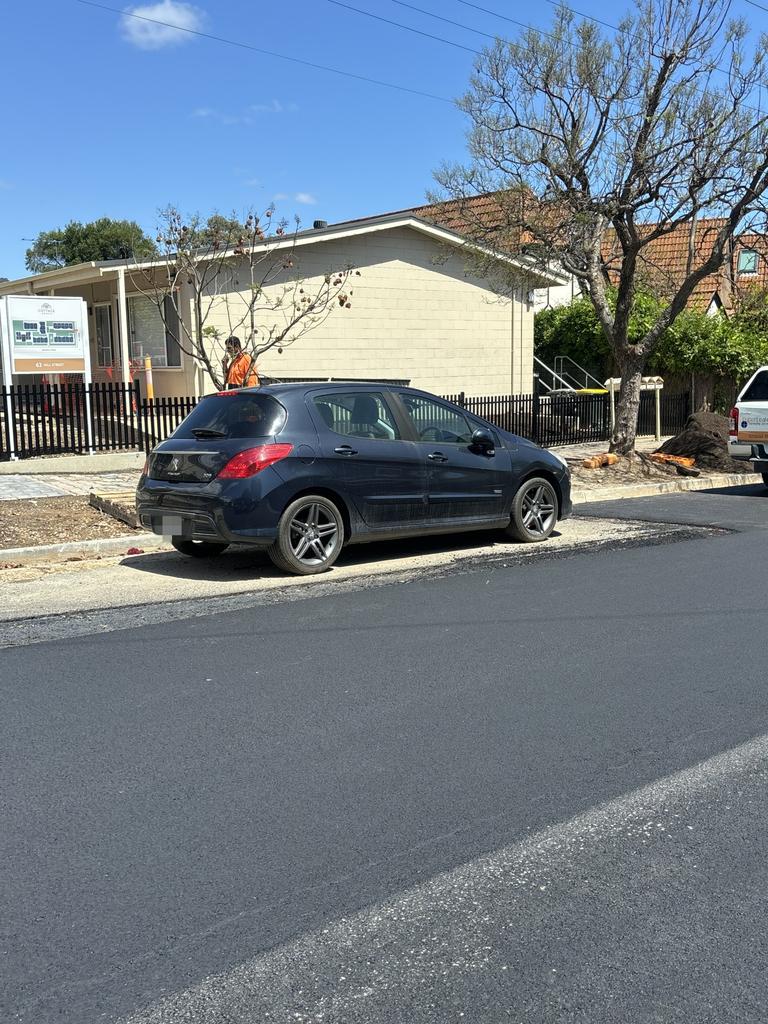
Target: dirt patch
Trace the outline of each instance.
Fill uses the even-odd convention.
[[[695,459],[696,467],[718,472],[735,473],[747,473],[752,471],[748,463],[731,459],[728,452],[728,432],[729,422],[726,417],[710,412],[699,412],[690,416],[681,432],[664,443],[658,450],[665,454],[691,457]]]
[[[133,536],[141,532],[128,526],[90,506],[86,495],[35,499],[0,501],[0,549],[64,543],[70,541],[93,540],[124,536]]]
[[[673,466],[655,463],[642,454],[636,454],[630,457],[621,457],[616,464],[595,469],[587,469],[581,465],[581,461],[570,461],[573,490],[587,490],[634,485],[640,483],[649,483],[681,479]]]

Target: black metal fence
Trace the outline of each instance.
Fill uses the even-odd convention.
[[[549,395],[530,394],[526,395],[470,396],[460,393],[444,397],[474,414],[502,428],[546,446],[564,445],[608,440],[610,435],[610,396],[606,394],[586,394],[572,393]],[[679,433],[690,413],[690,393],[667,395],[662,391],[659,396],[660,406],[661,433],[665,435]],[[656,392],[642,392],[638,424],[638,434],[654,435],[656,428]]]
[[[129,384],[109,383],[80,383],[17,385],[0,389],[0,460],[48,455],[144,449],[148,450],[171,433],[198,402],[190,397],[147,400],[141,396],[139,383]]]
[[[149,400],[141,396],[139,383],[128,385],[118,383],[21,385],[0,389],[0,460],[10,460],[12,453],[21,458],[41,455],[147,449],[167,438],[198,402],[194,397],[175,397]],[[605,394],[587,394],[468,396],[462,393],[443,397],[498,426],[547,446],[608,440],[610,430],[610,401]],[[690,394],[660,394],[661,431],[664,435],[678,433],[690,413]],[[641,395],[638,434],[655,433],[655,393],[646,391]]]

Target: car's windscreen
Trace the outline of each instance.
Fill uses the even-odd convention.
[[[176,439],[263,438],[277,434],[282,428],[286,419],[285,409],[273,397],[255,392],[233,392],[204,397],[172,435]]]
[[[741,397],[741,401],[768,401],[768,371],[762,371],[757,374]]]

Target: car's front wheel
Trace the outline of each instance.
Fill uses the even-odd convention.
[[[220,543],[203,541],[187,540],[181,538],[171,537],[171,543],[174,548],[181,553],[188,556],[200,558],[214,557],[219,555],[230,546],[225,543]]]
[[[330,499],[316,495],[309,495],[297,499],[288,506],[281,517],[275,542],[269,549],[268,554],[276,566],[294,574],[307,575],[320,573],[330,569],[338,557],[344,540],[344,530],[343,519],[338,508]]]
[[[523,483],[513,499],[511,521],[506,530],[507,535],[516,540],[528,543],[543,541],[550,536],[557,522],[558,501],[554,486],[545,478],[531,478]]]

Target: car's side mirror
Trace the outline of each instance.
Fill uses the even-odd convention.
[[[495,447],[495,440],[489,431],[484,428],[478,428],[472,433],[471,443],[471,447],[486,454],[493,454]]]

